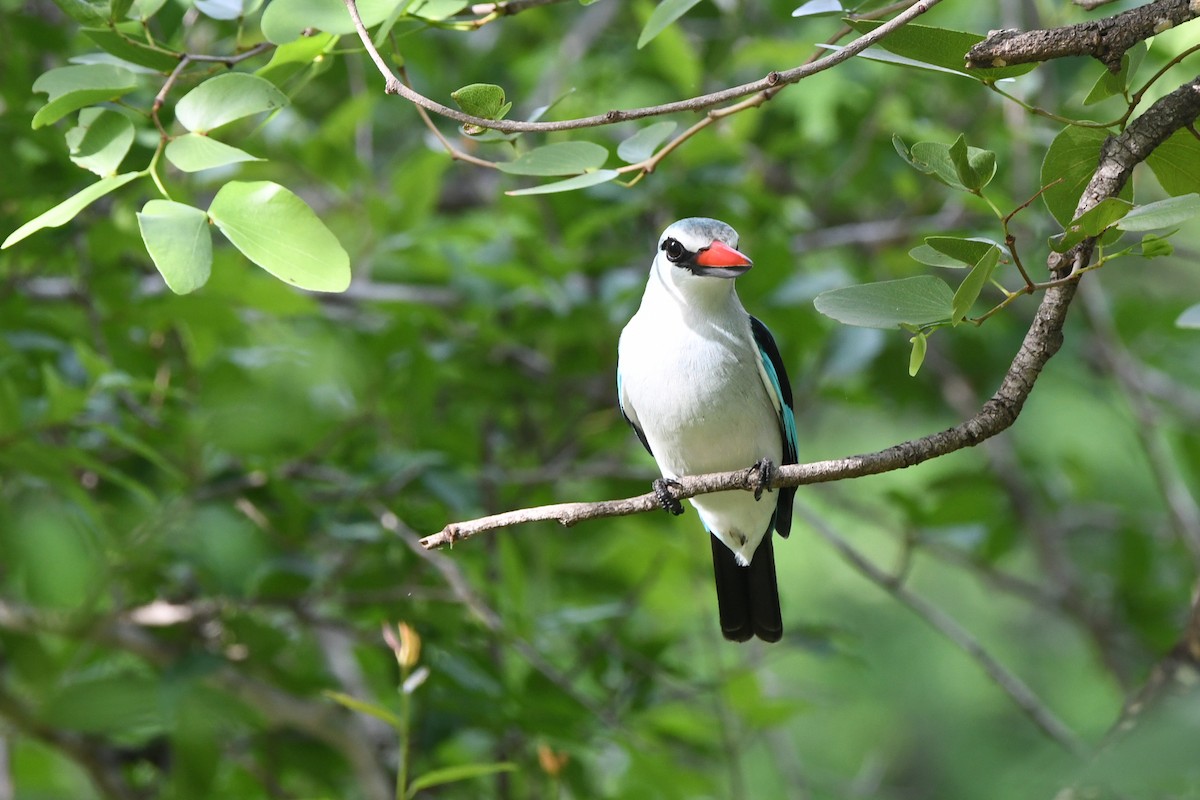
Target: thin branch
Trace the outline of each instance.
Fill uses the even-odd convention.
[[[1200,16],[1200,5],[1192,0],[1158,0],[1110,17],[1052,29],[1023,31],[1010,29],[995,32],[969,50],[966,56],[966,67],[971,68],[995,67],[1038,62],[1069,56],[1091,56],[1101,61],[1115,74],[1120,70],[1122,55],[1136,43]]]
[[[1043,367],[1062,345],[1064,321],[1078,282],[1062,279],[1088,262],[1096,240],[1088,238],[1063,254],[1051,253],[1047,265],[1056,279],[1044,294],[1031,325],[998,390],[974,416],[952,428],[873,453],[779,468],[774,487],[788,487],[860,477],[909,467],[979,443],[1009,428],[1019,415]],[[1120,191],[1134,168],[1174,132],[1200,118],[1200,76],[1157,101],[1118,136],[1108,139],[1101,150],[1099,163],[1076,208],[1075,217]],[[556,521],[567,527],[588,519],[629,515],[657,510],[660,506],[653,492],[614,501],[564,503],[512,511],[446,526],[441,532],[423,538],[420,543],[427,549],[439,548],[486,531],[536,521]],[[758,489],[758,470],[744,469],[730,472],[683,477],[672,493],[676,500],[718,491]]]
[[[938,4],[942,0],[920,0],[891,20],[820,60],[784,71],[772,72],[760,80],[711,93],[660,105],[624,110],[612,110],[604,114],[574,119],[549,122],[529,122],[510,120],[492,120],[471,115],[444,105],[424,96],[404,85],[391,70],[372,42],[358,12],[355,0],[344,0],[345,4],[365,49],[385,80],[385,93],[398,95],[426,110],[460,123],[503,132],[547,132],[595,127],[684,111],[698,111],[796,82],[851,58]]]
[[[1041,701],[1026,684],[997,661],[986,648],[954,619],[932,603],[906,588],[902,580],[883,571],[826,524],[824,520],[798,503],[795,511],[845,560],[858,572],[906,606],[939,633],[974,660],[988,676],[1040,730],[1073,755],[1082,758],[1089,754],[1089,748],[1062,722]]]

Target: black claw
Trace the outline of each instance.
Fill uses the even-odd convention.
[[[672,478],[658,478],[653,483],[653,490],[660,505],[664,510],[676,516],[684,514],[684,510],[679,500],[672,495],[670,488],[682,488],[682,484]]]
[[[757,484],[754,491],[754,496],[756,501],[760,500],[764,490],[768,492],[772,491],[772,486],[777,468],[769,458],[764,457],[751,468],[752,473],[757,472],[758,476]]]

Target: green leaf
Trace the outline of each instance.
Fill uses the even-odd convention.
[[[1174,323],[1179,328],[1200,329],[1200,304],[1190,307],[1181,313]]]
[[[930,266],[942,268],[962,269],[971,266],[971,262],[966,262],[960,259],[950,256],[927,244],[923,244],[909,250],[909,256],[920,263]]]
[[[504,88],[493,84],[474,83],[463,87],[451,93],[451,97],[464,112],[471,115],[487,119],[501,119],[510,107],[512,103],[506,103]]]
[[[1178,231],[1172,231],[1171,233],[1163,236],[1152,234],[1145,234],[1142,238],[1140,244],[1141,255],[1148,259],[1158,257],[1163,257],[1172,255],[1174,251],[1173,245],[1167,239],[1168,236]]]
[[[105,24],[109,20],[110,7],[108,2],[90,2],[86,0],[54,0],[55,5],[72,19],[82,25],[97,26]]]
[[[1003,251],[1004,249],[1000,244],[989,239],[981,237],[966,238],[962,237],[936,236],[925,237],[925,242],[932,249],[943,255],[954,259],[959,265],[972,266],[976,264],[993,248]]]
[[[264,37],[273,44],[281,45],[300,39],[309,28],[333,34],[348,34],[356,32],[343,0],[271,0],[263,13],[260,24]],[[367,29],[377,25],[387,18],[399,0],[359,0],[356,4],[363,22]]]
[[[369,715],[385,722],[397,730],[401,729],[402,724],[399,718],[389,710],[380,706],[360,700],[345,693],[329,690],[324,690],[323,694],[348,709]]]
[[[97,108],[85,108],[80,113],[78,126],[68,131],[65,138],[70,151],[70,159],[79,166],[103,177],[114,174],[132,145],[135,134],[133,123],[123,115],[112,110]]]
[[[879,42],[879,46],[897,55],[936,66],[983,81],[991,81],[1018,76],[1029,72],[1038,65],[1031,64],[973,69],[968,70],[965,65],[966,52],[985,37],[972,33],[910,23],[894,31]],[[859,19],[846,22],[859,33],[869,33],[885,23],[880,20],[869,20]]]
[[[954,326],[963,320],[970,311],[982,290],[989,280],[998,262],[1000,253],[999,248],[992,246],[973,267],[954,294],[951,314]]]
[[[110,19],[114,21],[124,20],[129,12],[133,4],[133,0],[110,0]]]
[[[128,21],[112,27],[84,27],[80,31],[103,50],[118,58],[133,64],[161,72],[170,71],[179,63],[181,56],[174,52],[140,42],[133,38],[141,29],[141,23],[134,21]]]
[[[94,201],[137,178],[143,175],[138,172],[131,172],[103,178],[35,218],[24,224],[6,238],[0,248],[4,249],[23,240],[33,233],[44,228],[61,226],[72,219]]]
[[[269,62],[253,74],[268,80],[278,87],[296,74],[321,60],[331,51],[339,38],[332,34],[318,33],[276,47]]]
[[[995,174],[996,166],[995,152],[968,147],[965,140],[965,134],[961,134],[948,150],[948,154],[955,168],[958,180],[966,189],[978,191],[987,185]]]
[[[204,285],[210,276],[212,257],[212,244],[208,216],[203,210],[176,202],[157,199],[148,202],[137,216],[140,231],[150,257],[169,288],[176,294],[186,294]]]
[[[270,82],[258,76],[246,73],[233,72],[218,75],[198,85],[181,98],[176,107],[176,120],[188,130],[194,132],[207,132],[236,120],[259,113],[283,107],[288,103],[287,97]]]
[[[337,239],[304,201],[282,186],[269,181],[249,182],[231,181],[220,188],[209,207],[209,216],[227,238],[251,261],[282,280],[304,289],[325,292],[342,292],[348,287],[351,277],[348,255]]]
[[[1192,193],[1135,207],[1121,218],[1116,227],[1126,231],[1144,231],[1172,226],[1200,215],[1200,194]]]
[[[641,49],[656,37],[666,28],[685,14],[700,1],[698,0],[662,0],[651,14],[642,30],[637,43],[637,49]]]
[[[792,17],[800,17],[833,14],[843,14],[845,10],[839,0],[809,0],[792,12]]]
[[[461,11],[466,5],[465,0],[416,0],[407,8],[406,14],[429,21],[438,22],[453,16]]]
[[[858,53],[856,57],[866,60],[903,66],[922,70],[954,75],[972,80],[977,79],[961,70],[952,69],[901,56],[878,47],[869,47]],[[836,52],[842,50],[843,46],[834,45],[823,43],[817,43],[817,48]]]
[[[924,332],[919,332],[909,340],[912,346],[910,355],[909,368],[909,373],[910,377],[915,377],[923,363],[927,352],[927,336]]]
[[[610,181],[618,177],[619,173],[615,170],[596,170],[587,173],[560,181],[506,192],[507,196],[524,196],[545,194],[582,189]]]
[[[951,321],[954,293],[946,282],[936,277],[923,275],[907,278],[846,287],[823,292],[814,299],[814,305],[819,312],[845,324],[861,327],[890,328],[909,326],[918,328]]]
[[[618,156],[627,163],[637,163],[651,157],[660,144],[668,138],[677,128],[677,123],[669,121],[664,121],[652,124],[642,129],[619,144],[617,151]]]
[[[1040,178],[1042,185],[1048,187],[1041,196],[1047,208],[1064,229],[1072,221],[1080,198],[1098,165],[1100,149],[1109,134],[1104,130],[1070,125],[1063,129],[1055,138],[1048,149],[1042,165]],[[1128,182],[1119,194],[1122,199],[1131,200],[1132,186]]]
[[[1164,142],[1151,152],[1146,161],[1164,190],[1173,197],[1200,191],[1200,142],[1189,130],[1181,129],[1173,134]]]
[[[1085,106],[1094,104],[1114,96],[1123,95],[1126,90],[1129,75],[1130,57],[1128,53],[1122,55],[1120,71],[1114,74],[1105,67],[1101,67],[1102,72],[1083,102]]]
[[[499,169],[510,174],[538,176],[557,176],[578,174],[602,167],[608,157],[607,149],[597,144],[584,141],[572,141],[545,145],[529,151],[512,161],[498,164]]]
[[[36,129],[59,120],[67,114],[82,108],[121,97],[137,88],[137,79],[134,73],[122,67],[106,64],[69,66],[53,69],[41,75],[33,84],[33,91],[48,93],[48,102],[35,114],[31,126]]]
[[[972,183],[987,184],[995,173],[995,157],[993,152],[967,146],[964,139],[961,135],[953,146],[935,142],[916,142],[907,153],[903,149],[903,142],[897,137],[893,137],[893,142],[900,154],[915,168],[952,188],[967,190],[968,186],[959,176],[959,168],[956,162],[956,156],[951,151],[961,142],[966,151],[964,159],[959,148],[958,157],[971,172],[968,175]]]
[[[182,171],[190,173],[240,162],[264,160],[241,150],[201,134],[191,133],[174,138],[165,148],[165,156],[175,166]]]
[[[1132,204],[1120,198],[1114,197],[1108,197],[1075,219],[1067,226],[1069,230],[1076,228],[1082,232],[1086,237],[1094,237],[1098,236],[1116,222],[1129,214]]]
[[[411,799],[418,792],[436,786],[469,779],[488,776],[501,772],[512,772],[517,770],[517,765],[509,762],[464,764],[433,770],[414,779],[409,786],[407,796]]]

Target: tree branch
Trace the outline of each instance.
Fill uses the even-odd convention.
[[[1136,43],[1200,16],[1200,4],[1193,0],[1158,0],[1110,17],[1052,29],[1023,31],[1010,29],[995,32],[969,50],[966,57],[966,67],[971,68],[995,67],[1044,61],[1069,56],[1091,56],[1101,61],[1113,73],[1118,72],[1125,52]]]
[[[773,486],[788,487],[873,475],[907,467],[977,444],[1009,428],[1020,413],[1043,367],[1061,347],[1067,311],[1077,288],[1077,280],[1050,287],[1042,299],[1030,327],[998,390],[975,415],[952,428],[879,451],[850,457],[781,467]],[[1077,206],[1075,217],[1118,193],[1135,167],[1173,133],[1200,118],[1200,76],[1157,101],[1118,136],[1109,138],[1101,149],[1099,163]],[[442,531],[423,538],[419,543],[427,549],[443,547],[483,532],[529,522],[554,520],[567,527],[588,519],[622,516],[656,510],[660,507],[653,493],[612,501],[564,503],[517,510],[447,525]],[[757,489],[758,473],[751,468],[729,472],[683,477],[672,493],[678,500],[717,491]],[[1050,254],[1047,267],[1058,278],[1087,265],[1096,240],[1089,238],[1063,254]]]
[[[817,61],[800,65],[788,70],[770,73],[760,80],[711,93],[660,105],[624,110],[612,110],[600,115],[550,122],[530,122],[510,120],[492,120],[471,115],[437,102],[404,85],[389,67],[372,42],[358,12],[355,0],[344,0],[363,45],[385,81],[385,93],[398,95],[421,108],[460,123],[503,132],[547,132],[596,127],[684,111],[699,111],[760,92],[773,91],[834,66],[856,55],[939,3],[942,0],[920,0],[891,20],[840,49]]]

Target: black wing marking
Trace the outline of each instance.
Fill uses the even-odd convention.
[[[780,397],[781,405],[779,423],[783,447],[783,465],[798,463],[798,447],[794,416],[794,403],[792,389],[777,344],[767,327],[755,317],[749,316],[753,337],[765,362],[767,375],[773,380],[775,390]],[[793,509],[793,503],[796,487],[778,489],[778,500],[774,524],[775,530],[785,539],[790,533]]]

